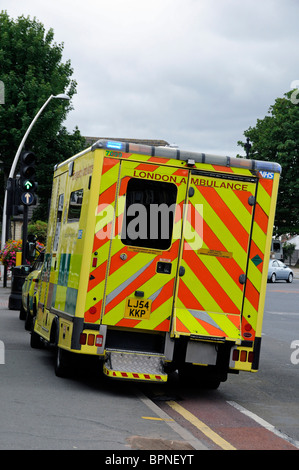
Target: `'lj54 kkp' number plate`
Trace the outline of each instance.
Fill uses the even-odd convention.
[[[149,319],[150,317],[152,300],[144,299],[131,298],[127,298],[126,301],[124,318],[138,319],[142,320],[145,319]]]

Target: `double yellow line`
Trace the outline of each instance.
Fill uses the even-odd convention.
[[[208,426],[200,420],[194,415],[176,402],[174,401],[166,401],[166,404],[171,407],[171,408],[182,416],[200,431],[204,434],[218,446],[225,450],[235,450],[237,449],[224,439],[218,434],[216,433]]]

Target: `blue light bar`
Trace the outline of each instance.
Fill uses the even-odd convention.
[[[121,150],[122,150],[123,146],[123,143],[122,142],[112,141],[107,141],[106,148]]]
[[[272,172],[281,173],[281,165],[275,162],[261,161],[256,160],[255,163],[255,168],[260,171],[265,171]]]
[[[157,147],[139,143],[134,143],[108,140],[104,139],[100,139],[91,146],[92,151],[103,148],[112,149],[135,154],[149,155],[150,157],[156,156],[160,158],[174,159],[184,161],[191,159],[198,163],[240,168],[244,169],[262,171],[277,173],[281,173],[281,167],[278,163],[233,157],[214,155],[196,152],[186,151],[175,148],[167,147]]]

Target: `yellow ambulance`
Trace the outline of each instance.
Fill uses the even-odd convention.
[[[70,361],[81,355],[97,356],[104,374],[114,379],[165,382],[170,372],[177,371],[182,376],[214,388],[227,379],[228,373],[258,370],[267,275],[279,179],[281,167],[276,163],[213,155],[167,147],[156,147],[134,143],[110,140],[100,140],[89,148],[55,167],[46,248],[41,276],[38,307],[31,336],[31,346],[35,348],[45,342],[55,346],[57,352],[55,371],[59,377],[68,373]]]

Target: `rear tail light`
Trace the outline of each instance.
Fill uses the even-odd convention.
[[[232,357],[233,361],[238,361],[239,359],[239,350],[235,349],[233,352],[233,353]]]
[[[85,345],[87,340],[87,334],[85,333],[81,333],[80,336],[80,343],[81,345]]]
[[[93,346],[94,345],[98,347],[102,347],[103,345],[103,335],[99,335],[95,336],[96,335],[92,334],[81,333],[80,336],[80,344],[83,345]]]
[[[246,362],[247,356],[247,351],[243,350],[240,352],[240,361],[242,362]]]
[[[93,346],[94,344],[95,339],[95,335],[93,334],[89,334],[88,337],[87,343],[89,346]]]
[[[254,356],[254,352],[252,351],[247,352],[246,350],[242,350],[234,349],[232,355],[232,360],[235,361],[248,362],[253,363]]]
[[[102,347],[103,345],[103,335],[98,335],[97,334],[96,339],[95,345],[98,347]]]
[[[252,351],[248,353],[248,362],[253,363],[254,356],[254,352]]]

